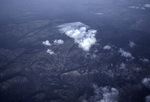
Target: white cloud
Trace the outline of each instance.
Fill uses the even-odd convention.
[[[105,50],[110,50],[111,48],[111,46],[109,45],[107,45],[102,48]]]
[[[144,7],[149,8],[150,8],[150,4],[145,4]]]
[[[125,51],[124,50],[120,48],[118,52],[122,54],[120,55],[127,58],[133,58],[131,59],[135,58],[130,54],[132,53]]]
[[[115,88],[107,89],[109,88],[105,87],[103,89],[103,100],[102,98],[100,102],[118,102],[117,99],[119,93],[117,89]]]
[[[45,40],[47,41],[43,41],[42,44],[46,46],[51,46],[50,42],[48,41],[50,40]]]
[[[149,59],[145,58],[143,59],[141,58],[139,59],[145,63],[149,63]]]
[[[145,59],[147,58],[143,59],[143,62],[149,63],[149,59]]]
[[[97,15],[102,16],[104,14],[102,13],[94,13]]]
[[[144,78],[142,81],[143,85],[144,85],[148,88],[150,88],[150,78]]]
[[[129,8],[134,9],[140,9],[138,10],[142,9],[140,10],[145,10],[145,8],[149,8],[149,4],[145,4],[144,6],[129,6]]]
[[[136,9],[140,9],[140,7],[138,6],[129,6],[129,8]]]
[[[64,42],[64,41],[60,39],[56,40],[54,40],[54,44],[58,44],[57,45],[65,43]]]
[[[120,65],[120,69],[125,69],[126,68],[126,64],[125,63],[121,63]]]
[[[129,6],[129,8],[134,9],[140,9],[145,10],[146,8],[150,8],[150,4],[146,4],[142,6]]]
[[[51,55],[55,53],[50,49],[47,49],[47,51],[45,51]]]
[[[130,41],[129,44],[129,45],[132,49],[136,44],[134,42]]]
[[[61,33],[64,33],[68,36],[74,39],[75,43],[77,43],[79,47],[83,49],[85,51],[89,51],[92,45],[94,45],[96,42],[95,33],[96,35],[97,31],[93,29],[89,29],[89,26],[86,25],[80,22],[75,22],[73,23],[66,23],[59,26],[58,26]]]
[[[150,102],[150,95],[149,95],[145,97],[145,102]]]
[[[116,88],[112,88],[105,86],[107,87],[99,87],[95,84],[93,84],[93,87],[95,95],[90,97],[88,100],[84,100],[81,102],[118,102],[117,99],[117,98],[119,94],[118,90]]]

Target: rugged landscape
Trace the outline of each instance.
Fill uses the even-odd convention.
[[[103,0],[98,1],[98,0],[92,2],[88,0],[78,1],[70,1],[66,0],[62,1],[58,0],[57,1],[43,0],[20,1],[16,0],[9,0],[7,1],[1,0],[0,9],[1,13],[0,20],[0,101],[3,102],[145,102],[150,102],[150,49],[150,28],[149,30],[150,23],[149,19],[150,13],[150,2],[137,0],[129,1],[122,0],[115,2],[111,0],[107,0],[107,3]],[[85,41],[85,39],[91,40],[97,40],[89,46],[89,49],[82,49],[85,47],[80,44],[80,40]],[[85,33],[84,38],[77,39],[69,33],[72,29],[72,34],[77,34],[76,31],[78,31],[79,35]],[[89,37],[88,33],[92,32],[91,29],[96,31]],[[64,27],[66,31],[61,32]],[[71,8],[71,6],[76,3],[76,5]],[[10,7],[8,2],[12,3]],[[145,5],[149,3],[149,6]],[[64,6],[66,5],[72,5],[70,6]],[[17,10],[18,8],[22,9]],[[84,44],[88,45],[89,43]]]

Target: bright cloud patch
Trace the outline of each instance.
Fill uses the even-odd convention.
[[[120,65],[120,69],[125,69],[126,68],[126,64],[125,63],[121,63]]]
[[[132,49],[136,44],[134,42],[130,41],[129,44],[129,45]]]
[[[140,10],[145,10],[145,6],[129,6],[129,8],[134,9],[140,9],[138,10],[142,9]]]
[[[150,8],[150,4],[145,4],[144,7],[149,8]]]
[[[51,46],[50,42],[48,41],[50,40],[45,40],[47,41],[43,41],[42,44],[46,46]]]
[[[105,86],[107,87],[98,87],[95,83],[93,86],[95,95],[90,97],[88,100],[84,100],[81,102],[118,102],[117,99],[117,98],[119,94],[118,90],[116,88],[112,88]]]
[[[97,15],[102,16],[104,14],[102,13],[94,13]]]
[[[50,49],[47,49],[47,51],[45,51],[51,55],[55,53]]]
[[[102,48],[105,50],[110,50],[111,48],[111,46],[107,45]]]
[[[150,95],[149,95],[145,97],[145,102],[150,102]]]
[[[149,59],[145,58],[144,59],[140,58],[141,61],[145,63],[149,63]]]
[[[122,54],[120,55],[127,58],[133,58],[133,57],[130,52],[124,51],[124,50],[120,48],[118,52]]]
[[[150,88],[150,78],[144,78],[142,81],[143,85],[144,85],[148,88]]]
[[[64,41],[60,39],[58,40],[54,40],[54,44],[60,45],[58,44],[63,44],[64,42]]]
[[[94,45],[96,42],[95,33],[96,35],[97,31],[93,29],[89,29],[89,26],[86,25],[80,22],[75,22],[73,23],[66,23],[59,26],[58,26],[61,33],[64,33],[68,36],[74,39],[75,43],[77,43],[79,46],[81,48],[85,51],[89,51],[92,45]]]
[[[149,63],[149,60],[145,58],[144,60],[143,58],[143,62],[148,63]]]
[[[117,99],[119,93],[117,89],[116,88],[112,88],[110,89],[106,87],[104,87],[103,89],[102,87],[103,95],[103,100],[102,98],[100,102],[118,102]]]
[[[129,8],[134,9],[140,9],[145,10],[146,8],[150,8],[150,4],[144,4],[146,5],[138,6],[129,6]]]

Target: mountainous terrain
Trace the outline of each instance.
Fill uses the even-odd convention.
[[[1,0],[0,3],[0,76],[0,101],[3,102],[150,102],[150,23],[150,2],[147,0],[92,0],[75,0],[77,1],[69,0]]]

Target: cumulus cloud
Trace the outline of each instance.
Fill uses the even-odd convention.
[[[129,45],[132,49],[136,44],[134,42],[130,41],[129,44]]]
[[[150,4],[145,4],[144,7],[149,8],[150,8]]]
[[[109,88],[105,87],[101,90],[103,90],[103,100],[102,98],[100,102],[118,102],[117,99],[119,93],[117,89],[115,88],[107,89]]]
[[[46,46],[51,46],[50,42],[48,41],[50,40],[45,40],[47,41],[43,41],[42,44]]]
[[[125,69],[126,68],[126,64],[125,63],[121,63],[120,65],[120,69]]]
[[[83,102],[119,102],[117,100],[119,93],[117,89],[116,88],[112,88],[105,86],[107,87],[99,87],[95,84],[93,84],[93,87],[95,95],[90,97],[88,100],[83,100]]]
[[[144,85],[148,88],[150,88],[150,78],[144,78],[142,81],[143,85]]]
[[[76,43],[77,43],[79,47],[83,49],[85,51],[89,51],[92,45],[94,45],[96,43],[96,39],[95,36],[97,32],[96,30],[92,29],[90,29],[90,27],[80,22],[76,22],[72,23],[66,23],[59,26],[58,27],[60,32],[65,34],[71,38],[73,38],[75,42]]]
[[[60,39],[56,40],[54,40],[54,44],[58,44],[57,45],[65,43],[64,42],[64,41]]]
[[[120,48],[118,52],[122,54],[120,55],[127,58],[132,58],[133,59],[134,58],[130,52],[124,51],[124,50]]]
[[[111,48],[111,46],[109,45],[107,45],[102,48],[105,50],[110,50]]]
[[[150,102],[150,95],[149,95],[145,97],[145,102]]]
[[[45,51],[51,55],[55,53],[50,49],[47,49],[47,51]]]

